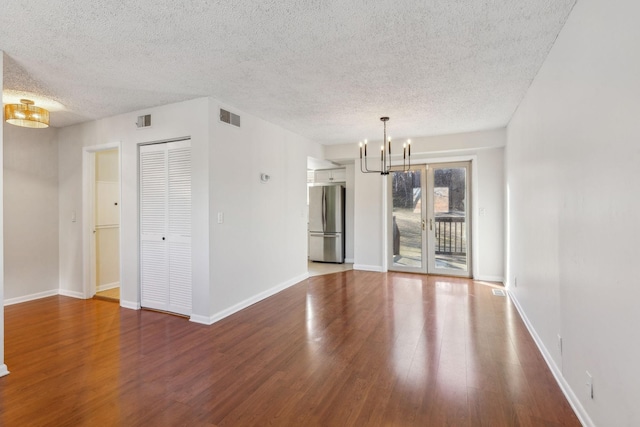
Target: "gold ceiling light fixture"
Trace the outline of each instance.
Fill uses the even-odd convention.
[[[32,128],[45,128],[49,126],[49,111],[43,108],[35,106],[33,101],[26,99],[20,99],[20,104],[9,104],[5,105],[5,118],[6,122],[17,126]]]

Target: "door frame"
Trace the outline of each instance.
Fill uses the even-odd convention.
[[[468,209],[469,227],[470,225],[468,247],[472,253],[469,260],[468,274],[463,277],[473,278],[479,276],[478,225],[478,169],[477,165],[478,159],[476,154],[471,155],[450,156],[442,157],[431,157],[412,160],[412,165],[435,166],[444,163],[458,163],[469,162],[469,170],[468,199],[470,205]],[[392,222],[390,188],[390,184],[387,179],[388,175],[383,177],[383,212],[383,240],[386,244],[382,245],[383,272],[390,271],[392,266],[389,255],[392,251],[392,236],[390,232],[392,228]]]
[[[94,230],[95,228],[95,197],[96,193],[95,184],[95,156],[98,152],[118,149],[118,177],[119,197],[121,197],[122,189],[122,175],[121,171],[122,157],[121,143],[119,142],[83,147],[82,204],[82,239],[83,271],[82,276],[83,289],[82,293],[84,299],[92,298],[96,292],[96,242]],[[118,245],[119,255],[119,277],[122,278],[122,227],[120,226],[118,232],[119,240]],[[120,219],[122,218],[121,211],[121,202],[118,206]]]

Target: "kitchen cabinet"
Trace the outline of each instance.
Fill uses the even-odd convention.
[[[342,168],[343,169],[338,169],[316,170],[315,172],[314,183],[338,183],[346,181],[346,169]]]

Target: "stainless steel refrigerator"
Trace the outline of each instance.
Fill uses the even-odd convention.
[[[343,263],[345,249],[344,233],[345,213],[345,188],[340,185],[327,185],[309,187],[309,259],[313,261]]]

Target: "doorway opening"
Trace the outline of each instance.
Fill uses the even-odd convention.
[[[470,205],[470,162],[430,164],[413,166],[408,172],[394,172],[390,174],[388,195],[391,223],[389,227],[389,270],[470,277]]]
[[[120,196],[119,191],[119,184],[118,149],[95,152],[95,205],[94,228],[93,232],[95,237],[96,297],[120,301],[119,249],[119,234],[120,226],[119,203]]]
[[[93,297],[115,301],[120,301],[121,258],[120,253],[120,159],[119,144],[109,144],[85,148],[83,162],[83,248],[84,280],[83,289],[85,298]]]

